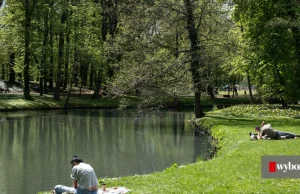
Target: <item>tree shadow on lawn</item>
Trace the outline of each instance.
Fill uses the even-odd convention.
[[[224,123],[224,125],[236,125],[238,121],[239,123],[244,121],[245,125],[250,125],[251,122],[252,125],[260,121],[259,119],[249,118],[243,118],[231,117],[221,116],[211,115],[207,115],[204,117],[214,119],[219,121],[223,121]]]
[[[298,127],[300,124],[300,119],[296,118],[277,118],[273,117],[249,118],[242,118],[230,117],[211,115],[207,115],[206,118],[210,118],[214,120],[215,120],[214,124],[225,125],[231,127],[244,127],[249,128],[247,127],[252,127],[250,130],[254,129],[256,126],[260,126],[261,122],[265,120],[265,123],[270,123],[274,129],[277,129],[283,131],[287,131],[289,127],[290,128]],[[299,130],[300,130],[300,128],[299,126]]]

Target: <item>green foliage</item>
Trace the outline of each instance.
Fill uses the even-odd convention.
[[[242,32],[241,47],[244,52],[239,53],[243,58],[242,62],[246,65],[248,71],[252,78],[253,83],[257,86],[258,92],[262,98],[267,98],[270,96],[276,96],[283,101],[297,101],[299,94],[299,74],[300,76],[299,65],[300,59],[298,54],[299,48],[299,30],[296,30],[298,27],[299,14],[298,13],[300,6],[299,2],[293,0],[284,2],[271,0],[269,1],[258,1],[260,0],[248,1],[234,0],[235,6],[233,13],[236,22],[241,28]]]
[[[172,164],[172,166],[168,168],[167,168],[163,171],[168,172],[173,171],[177,169],[178,168],[178,164],[177,163],[173,163],[175,164]]]
[[[141,100],[139,97],[133,96],[125,96],[120,98],[120,103],[119,108],[123,109],[126,108],[138,107],[142,101]]]
[[[218,109],[219,108],[215,105],[213,105],[212,111],[217,111]]]
[[[127,93],[131,93],[137,89],[144,93],[146,97],[153,96],[159,99],[163,96],[172,96],[175,92],[177,95],[190,94],[194,93],[194,84],[191,71],[190,62],[191,62],[190,42],[186,25],[186,18],[184,1],[175,3],[173,1],[165,0],[147,6],[143,3],[136,3],[132,5],[125,3],[120,5],[129,12],[120,12],[120,21],[122,24],[116,38],[115,51],[121,51],[122,59],[117,65],[119,68],[114,77],[112,84],[114,92],[118,94]],[[199,52],[198,54],[201,64],[197,71],[201,72],[201,83],[205,91],[208,84],[212,85],[216,85],[222,82],[222,76],[221,63],[225,60],[224,55],[224,48],[226,44],[228,30],[231,26],[227,19],[223,17],[225,15],[220,4],[211,3],[209,7],[201,2],[197,2],[194,7],[194,17],[196,18],[197,28],[199,35]],[[178,103],[182,103],[179,98]],[[140,18],[138,22],[136,18]],[[215,43],[222,42],[219,44]]]
[[[239,105],[226,108],[217,111],[224,115],[238,117],[245,117],[249,118],[260,117],[274,117],[276,116],[281,117],[289,117],[300,118],[300,114],[299,109],[300,111],[300,106],[295,106],[283,109],[278,105],[269,105],[265,104],[261,105]]]

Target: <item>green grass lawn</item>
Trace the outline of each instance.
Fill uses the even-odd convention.
[[[106,180],[107,187],[124,186],[131,189],[131,193],[221,193],[300,193],[300,179],[261,179],[261,157],[268,155],[300,155],[300,139],[282,140],[265,140],[251,141],[248,134],[256,126],[263,120],[267,123],[271,123],[275,129],[292,132],[300,134],[300,121],[298,118],[299,111],[287,109],[282,111],[275,106],[249,106],[243,105],[228,108],[207,113],[207,116],[203,120],[212,124],[211,130],[213,135],[219,139],[217,154],[211,159],[207,161],[199,161],[195,163],[180,167],[175,164],[162,172],[157,172],[152,174],[139,176],[140,175],[117,178],[98,177]],[[242,112],[246,114],[239,114]]]

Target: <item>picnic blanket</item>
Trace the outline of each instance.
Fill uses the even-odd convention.
[[[122,194],[127,193],[131,190],[130,189],[123,187],[112,187],[110,188],[106,188],[106,189],[104,192],[102,189],[98,189],[98,193],[96,194]]]

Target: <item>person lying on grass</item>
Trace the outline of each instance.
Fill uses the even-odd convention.
[[[250,139],[251,140],[258,140],[257,136],[259,135],[254,133],[250,132],[249,131]],[[269,136],[265,136],[262,138],[268,140],[272,138],[267,137]]]
[[[288,132],[286,132],[275,130],[271,127],[271,124],[265,124],[265,123],[263,120],[260,127],[258,125],[255,129],[255,130],[258,134],[257,135],[257,139],[277,139],[283,139],[296,138],[300,137],[300,135],[298,135]]]
[[[257,134],[250,132],[249,131],[250,139],[251,140],[258,140],[258,134]],[[280,139],[289,139],[293,138],[294,140],[294,137],[287,135],[285,136],[281,136]],[[262,139],[267,140],[271,140],[271,138],[266,135],[261,138]]]

